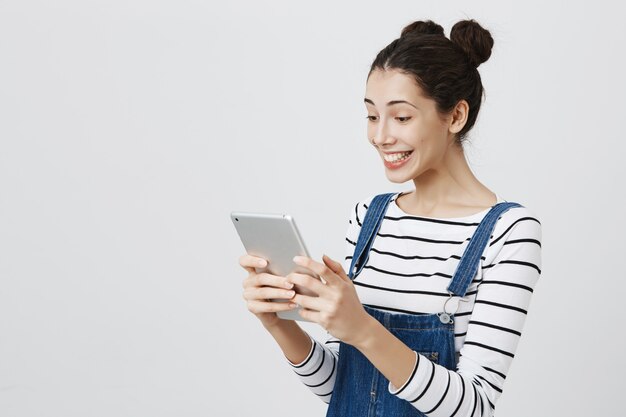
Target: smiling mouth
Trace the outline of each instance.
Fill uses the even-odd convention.
[[[383,159],[388,162],[395,163],[400,162],[406,159],[411,155],[413,151],[407,151],[409,152],[404,152],[389,154],[383,154]]]

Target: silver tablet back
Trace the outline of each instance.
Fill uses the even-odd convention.
[[[298,230],[294,218],[286,214],[257,213],[247,212],[231,212],[231,219],[248,254],[269,260],[267,267],[261,268],[255,268],[257,273],[266,272],[276,275],[287,276],[291,271],[312,274],[308,269],[300,267],[293,262],[293,257],[297,255],[309,256],[308,252]],[[280,318],[305,321],[298,313],[299,308],[276,313]],[[296,285],[294,289],[298,293],[316,296],[303,288]],[[287,300],[276,300],[272,301],[287,302]]]

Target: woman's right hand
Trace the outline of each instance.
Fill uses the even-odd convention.
[[[261,268],[266,266],[268,262],[264,259],[246,254],[239,258],[239,264],[248,272],[248,276],[243,282],[243,297],[247,302],[247,307],[262,323],[267,328],[278,324],[282,319],[275,314],[279,311],[287,311],[296,308],[296,306],[290,306],[290,302],[272,302],[268,299],[291,299],[295,294],[292,284],[288,282],[286,277],[274,275],[269,273],[257,273],[255,267]]]

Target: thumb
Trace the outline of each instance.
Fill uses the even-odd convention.
[[[336,261],[331,259],[331,258],[324,254],[323,253],[322,259],[327,266],[334,272],[339,275],[342,279],[349,281],[351,281],[344,270],[342,264]]]

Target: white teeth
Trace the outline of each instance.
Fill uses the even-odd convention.
[[[383,154],[383,157],[386,161],[391,162],[397,162],[407,158],[411,153],[413,151],[409,151],[409,152],[398,153],[387,155],[389,154]]]

